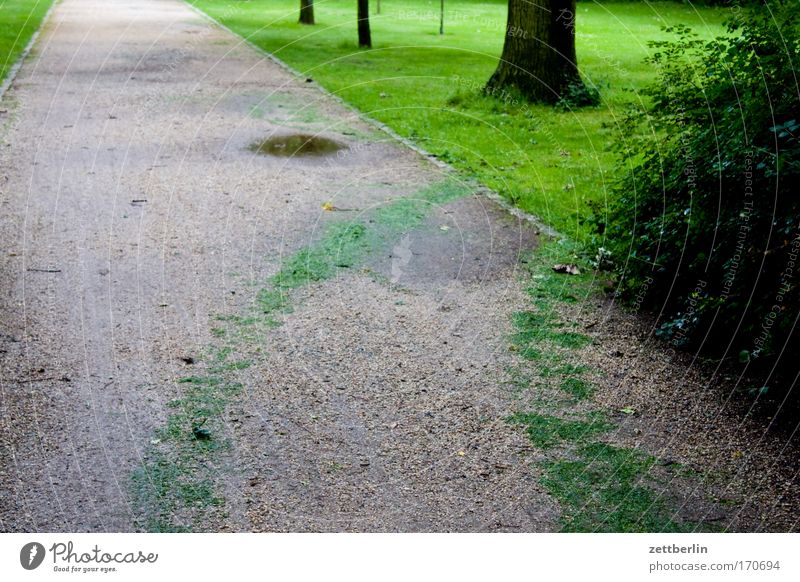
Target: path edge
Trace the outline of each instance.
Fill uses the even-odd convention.
[[[240,39],[258,53],[264,56],[298,79],[312,85],[323,94],[332,99],[349,110],[361,120],[381,131],[444,171],[451,174],[458,174],[458,170],[410,140],[402,136],[385,124],[369,116],[336,94],[324,87],[314,80],[308,81],[309,77],[305,75],[268,51],[257,45],[249,39],[237,33],[214,17],[198,8],[189,0],[181,0],[191,9],[203,18],[219,28]],[[566,237],[548,225],[540,218],[513,205],[493,190],[471,177],[464,180],[470,183],[475,191],[490,199],[505,211],[517,218],[529,223],[541,234],[555,238],[562,239]]]
[[[55,7],[59,4],[61,0],[54,0],[42,18],[40,25],[32,35],[27,44],[16,61],[9,70],[5,80],[0,85],[0,102],[4,99],[6,93],[17,77],[18,73],[40,35],[41,32],[48,21]]]

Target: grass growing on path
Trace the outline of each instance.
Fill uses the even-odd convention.
[[[530,309],[512,315],[513,331],[509,338],[511,350],[521,357],[514,375],[520,385],[515,386],[516,397],[520,402],[515,413],[506,419],[510,424],[521,427],[544,456],[538,467],[541,472],[541,483],[562,506],[561,529],[570,532],[667,532],[705,530],[711,526],[679,519],[670,489],[675,475],[656,476],[658,460],[642,450],[614,445],[613,441],[618,425],[611,417],[611,411],[599,407],[592,399],[596,388],[589,377],[591,369],[578,363],[585,359],[581,349],[593,342],[591,338],[575,331],[562,315],[565,307],[587,302],[599,291],[589,263],[581,256],[575,243],[563,241],[544,241],[528,262],[527,292],[530,298]],[[555,274],[551,266],[559,263],[576,263],[582,272],[578,275]],[[525,389],[532,398],[525,400]]]
[[[10,70],[18,60],[33,35],[42,23],[42,19],[54,0],[0,0],[0,86],[3,83]]]
[[[218,470],[218,453],[230,449],[231,443],[222,430],[220,419],[229,401],[241,393],[242,385],[220,375],[187,376],[178,381],[187,387],[182,397],[171,402],[172,414],[168,417],[166,425],[157,431],[142,465],[133,475],[133,499],[141,515],[141,528],[151,532],[189,532],[195,530],[196,525],[213,513],[223,513],[225,500],[217,490],[215,475]]]
[[[451,179],[432,185],[411,196],[390,201],[357,219],[332,221],[325,226],[318,240],[285,258],[276,274],[269,278],[255,294],[253,308],[243,313],[218,317],[219,325],[212,330],[215,341],[208,351],[197,374],[178,379],[184,388],[182,396],[170,403],[172,411],[163,427],[156,431],[142,464],[132,477],[132,494],[142,529],[154,532],[187,532],[201,529],[225,519],[228,509],[219,481],[234,443],[225,427],[224,413],[244,392],[242,372],[252,365],[251,356],[256,357],[268,329],[281,324],[281,317],[292,310],[292,291],[335,277],[343,269],[357,268],[374,252],[386,248],[405,232],[421,225],[431,209],[471,193],[469,188]]]
[[[373,50],[361,50],[356,47],[355,4],[352,0],[318,0],[315,4],[316,26],[298,25],[298,5],[295,0],[253,0],[245,3],[228,0],[190,0],[194,5],[359,108],[486,185],[576,240],[585,235],[581,222],[590,201],[603,203],[615,158],[607,149],[618,132],[615,121],[626,105],[637,100],[640,89],[654,78],[654,70],[641,61],[649,52],[646,42],[668,38],[661,25],[688,24],[706,39],[721,34],[725,10],[688,6],[673,2],[601,3],[579,2],[577,18],[577,47],[579,64],[588,82],[600,88],[603,104],[598,108],[565,113],[541,106],[522,107],[478,94],[496,66],[500,54],[506,25],[506,0],[447,0],[444,36],[438,35],[438,0],[399,0],[383,3],[379,16],[371,6]]]

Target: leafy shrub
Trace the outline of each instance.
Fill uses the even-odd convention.
[[[800,314],[800,140],[800,96],[796,67],[800,62],[797,0],[771,0],[733,11],[727,35],[710,42],[701,41],[685,27],[672,27],[676,41],[652,43],[656,50],[650,61],[660,77],[647,91],[648,104],[629,115],[618,146],[625,170],[605,211],[594,216],[604,247],[611,252],[617,269],[619,293],[639,306],[653,309],[662,316],[659,334],[670,343],[743,366],[742,372],[762,381],[758,394],[784,398],[797,377],[800,342],[795,328]]]
[[[597,88],[589,86],[582,82],[578,83],[570,83],[565,89],[555,107],[566,110],[583,107],[592,107],[600,104],[600,94]]]

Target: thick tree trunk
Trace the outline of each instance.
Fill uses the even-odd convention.
[[[487,83],[487,92],[495,94],[506,89],[515,88],[532,101],[551,103],[557,102],[568,86],[581,83],[577,65],[575,47],[575,18],[576,0],[509,0],[508,21],[503,51],[498,68]]]
[[[311,25],[315,24],[314,15],[314,11],[313,0],[300,0],[300,12],[299,23],[304,24]]]
[[[369,21],[369,17],[368,0],[358,0],[358,8],[357,12],[358,24],[358,39],[360,47],[364,47],[371,48],[371,35]]]

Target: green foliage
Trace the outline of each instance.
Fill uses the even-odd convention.
[[[567,86],[556,105],[558,109],[566,110],[570,110],[581,107],[590,107],[598,106],[601,102],[599,90],[582,82],[580,83],[572,83]]]
[[[691,6],[728,6],[736,3],[740,0],[669,0],[679,4],[683,4]],[[628,3],[632,4],[639,3],[644,3],[651,4],[653,0],[578,0],[578,5],[591,3],[598,4],[605,4]]]
[[[787,385],[797,371],[794,355],[800,346],[793,330],[800,308],[797,283],[800,245],[800,201],[796,189],[800,175],[800,111],[795,66],[800,60],[799,12],[794,0],[770,0],[768,9],[756,5],[734,12],[726,35],[709,42],[701,40],[685,27],[672,27],[679,39],[652,43],[656,51],[648,61],[660,77],[647,91],[649,104],[629,116],[618,147],[627,170],[615,190],[610,206],[594,218],[600,232],[607,237],[602,246],[611,250],[617,266],[619,293],[641,306],[656,308],[664,315],[658,334],[676,347],[688,347],[747,366],[749,374],[770,370],[776,363]]]

